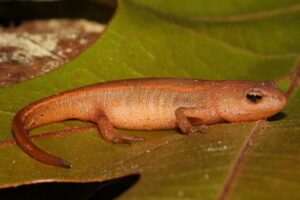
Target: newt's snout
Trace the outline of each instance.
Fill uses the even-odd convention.
[[[269,88],[261,88],[260,91],[262,91],[263,95],[260,103],[256,103],[257,108],[258,109],[252,108],[258,112],[258,116],[259,114],[263,120],[264,119],[272,116],[283,110],[287,103],[287,98],[284,92],[283,92],[279,89],[276,87],[271,87]]]
[[[281,111],[282,110],[283,110],[287,103],[287,98],[285,94],[286,93],[284,93],[278,89],[279,91],[277,95],[273,97],[274,101],[274,105],[277,105],[275,106],[274,107],[274,113],[275,111],[274,115],[275,114]]]

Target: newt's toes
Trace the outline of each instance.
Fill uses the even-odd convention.
[[[189,134],[193,134],[197,132],[201,133],[205,133],[205,131],[206,131],[208,127],[205,125],[201,125],[199,126],[193,126],[189,128],[188,133]]]
[[[117,137],[113,139],[112,142],[112,143],[127,144],[131,144],[131,141],[130,140],[118,137]]]
[[[144,141],[145,139],[140,137],[134,136],[125,136],[123,137],[116,137],[111,141],[114,143],[130,144],[131,144],[132,141]]]
[[[134,136],[133,137],[129,139],[132,141],[144,141],[145,139],[140,137]]]

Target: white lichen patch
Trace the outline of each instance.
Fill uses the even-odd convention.
[[[19,35],[14,33],[1,33],[0,42],[0,48],[3,47],[9,48],[10,47],[14,49],[15,50],[11,51],[7,54],[4,52],[0,52],[0,62],[10,62],[13,60],[17,61],[24,64],[29,62],[35,57],[53,57],[53,54],[46,49],[39,45],[38,45],[30,40]]]
[[[106,25],[97,23],[92,21],[89,21],[82,19],[78,21],[78,24],[82,26],[85,32],[103,32],[106,27]]]
[[[47,50],[48,52],[52,52],[57,49],[57,46],[59,39],[57,36],[57,34],[52,33],[48,33],[46,34],[29,34],[27,37],[27,39],[37,44],[42,48]]]
[[[30,79],[46,73],[59,67],[79,54],[92,44],[100,35],[107,25],[105,25],[82,19],[71,20],[65,19],[48,19],[46,20],[37,20],[25,22],[18,27],[12,27],[6,28],[0,27],[0,64],[1,68],[0,75],[0,86],[3,86]]]

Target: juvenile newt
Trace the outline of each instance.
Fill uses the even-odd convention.
[[[60,93],[38,101],[31,104],[20,110],[14,117],[12,126],[15,139],[18,145],[29,155],[37,160],[47,164],[66,168],[70,168],[71,164],[42,150],[30,141],[27,135],[28,131],[32,129],[43,125],[68,119],[76,119],[87,121],[95,122],[103,139],[115,143],[129,143],[132,141],[141,141],[143,138],[118,133],[115,128],[138,130],[155,130],[172,129],[178,127],[182,133],[187,135],[197,132],[204,132],[205,125],[223,122],[243,122],[264,119],[277,113],[283,109],[287,102],[285,94],[277,88],[274,82],[232,81],[209,81],[193,79],[169,78],[145,78],[141,79],[137,79],[114,81],[96,84]]]

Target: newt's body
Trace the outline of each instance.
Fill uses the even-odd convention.
[[[188,134],[202,130],[203,126],[193,126],[211,124],[222,122],[233,122],[250,121],[264,119],[275,114],[284,108],[287,101],[285,95],[271,82],[231,81],[207,81],[192,79],[164,78],[149,78],[147,79],[138,79],[115,81],[97,84],[65,92],[43,99],[24,108],[17,113],[13,121],[13,127],[14,135],[18,145],[31,156],[40,161],[48,164],[63,167],[70,167],[71,165],[67,162],[51,155],[41,150],[30,141],[27,136],[27,131],[36,127],[50,123],[70,119],[77,119],[87,121],[91,121],[97,123],[101,135],[105,140],[117,143],[127,143],[131,141],[144,139],[137,137],[118,134],[113,127],[125,129],[144,130],[153,130],[170,129],[179,127],[184,134]]]

